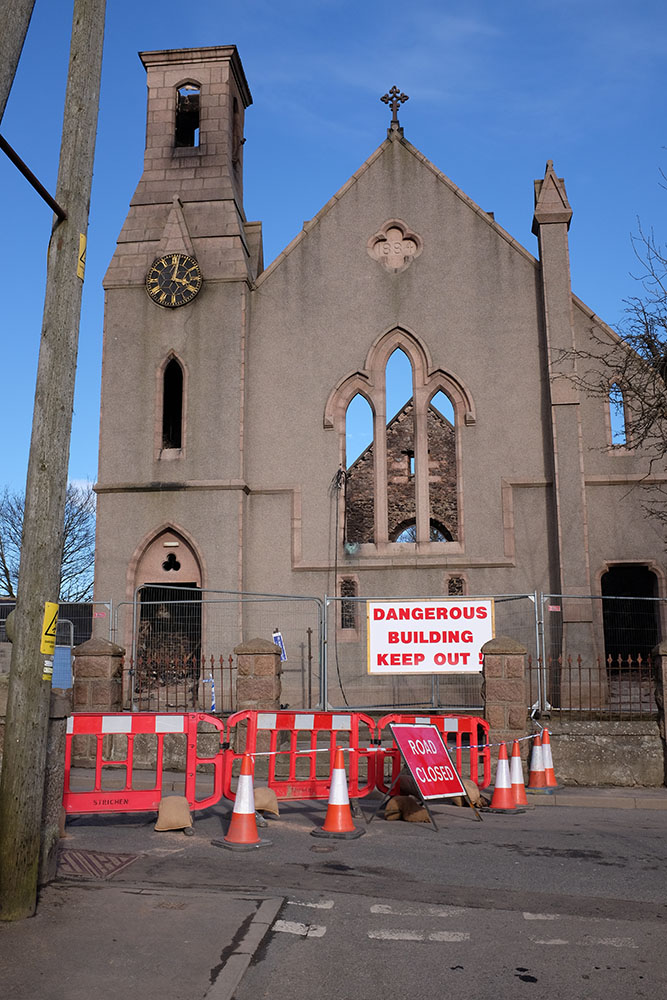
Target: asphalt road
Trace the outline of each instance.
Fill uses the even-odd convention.
[[[128,855],[127,867],[105,879],[62,877],[43,893],[36,919],[0,927],[0,985],[17,1000],[39,995],[45,1000],[113,997],[136,993],[145,998],[236,1000],[353,1000],[425,995],[500,1000],[516,996],[620,999],[667,995],[667,966],[664,960],[667,914],[667,809],[538,808],[517,816],[487,815],[478,824],[470,810],[436,805],[437,832],[424,825],[374,820],[361,840],[316,840],[309,832],[323,823],[326,803],[288,803],[262,833],[272,845],[239,855],[214,846],[228,828],[228,803],[196,816],[194,837],[153,831],[153,815],[85,816],[69,819],[64,849]],[[30,956],[26,965],[15,961],[18,955]]]

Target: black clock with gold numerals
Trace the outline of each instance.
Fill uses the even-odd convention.
[[[173,253],[157,258],[151,266],[146,277],[146,290],[151,299],[157,304],[166,308],[173,308],[187,304],[198,294],[202,285],[202,274],[198,262],[194,257],[180,253]]]

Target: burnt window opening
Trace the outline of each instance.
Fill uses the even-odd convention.
[[[417,528],[415,519],[409,519],[399,524],[390,537],[390,541],[400,543],[411,542],[413,543],[417,541]],[[429,542],[448,542],[453,540],[452,536],[446,527],[432,518],[429,527]]]
[[[183,373],[180,363],[173,357],[165,367],[163,382],[163,404],[162,445],[163,449],[180,449],[182,445],[182,416],[183,394]]]
[[[352,578],[345,578],[341,580],[340,590],[340,594],[343,599],[341,602],[341,629],[356,629],[357,625],[357,602],[354,600],[345,600],[345,598],[356,598],[358,594],[357,581]]]
[[[448,578],[448,596],[458,597],[465,595],[465,580],[461,577],[455,577],[453,576]]]
[[[166,559],[162,564],[162,568],[167,572],[172,570],[177,571],[181,569],[181,565],[176,556],[173,552],[169,553]]]
[[[175,147],[198,147],[200,143],[200,88],[192,83],[186,83],[178,89],[176,99],[175,140]]]
[[[341,452],[345,457],[345,489],[343,542],[348,553],[368,543],[380,545],[397,542],[450,543],[459,541],[459,496],[456,413],[466,413],[466,425],[476,422],[464,390],[439,370],[429,376],[421,350],[397,329],[384,337],[373,350],[368,363],[369,372],[353,372],[331,395],[332,410],[326,412],[341,434]]]

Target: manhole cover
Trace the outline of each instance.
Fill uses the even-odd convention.
[[[69,849],[61,849],[58,856],[58,866],[57,873],[61,876],[72,876],[86,878],[106,879],[120,872],[137,859],[139,855],[129,854],[122,854]]]

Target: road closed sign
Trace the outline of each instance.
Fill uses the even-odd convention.
[[[457,796],[466,796],[465,788],[450,758],[439,731],[434,724],[390,724],[392,735],[408,768],[418,787],[420,794],[424,800]]]
[[[461,599],[367,601],[368,672],[372,674],[420,674],[481,672],[483,664],[481,647],[494,636],[494,603],[490,600]]]

